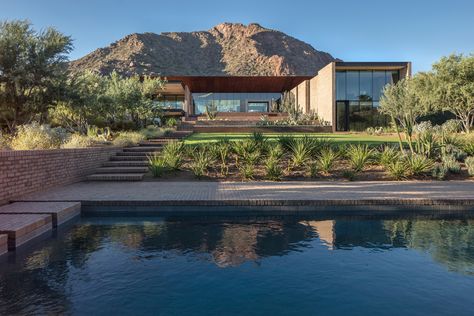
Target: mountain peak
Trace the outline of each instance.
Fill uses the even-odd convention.
[[[335,59],[330,54],[316,50],[310,45],[276,30],[268,29],[256,23],[245,24],[225,22],[217,25],[207,31],[185,32],[168,32],[159,34],[151,33],[134,33],[128,35],[105,48],[101,48],[81,58],[70,63],[70,67],[73,72],[85,70],[91,70],[106,74],[115,71],[124,75],[137,74],[141,75],[186,76],[198,75],[207,76],[269,76],[292,75],[315,75],[317,71]]]

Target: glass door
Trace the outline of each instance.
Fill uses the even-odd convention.
[[[336,131],[348,131],[349,123],[349,102],[347,101],[337,101],[336,104]]]

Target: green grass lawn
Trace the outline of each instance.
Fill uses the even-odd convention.
[[[310,137],[330,139],[334,142],[343,144],[356,143],[363,143],[371,145],[376,145],[386,143],[395,143],[399,141],[396,135],[385,135],[381,136],[369,135],[365,133],[316,133],[312,134],[304,133],[265,133],[263,134],[271,140],[277,140],[280,135],[290,135],[296,137],[302,137],[306,135]],[[186,139],[184,143],[190,144],[194,144],[216,142],[220,140],[226,139],[230,141],[238,141],[252,136],[252,133],[195,133]]]

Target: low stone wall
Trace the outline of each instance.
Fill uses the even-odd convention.
[[[17,151],[0,151],[0,205],[6,203],[15,197],[41,190],[54,186],[67,184],[84,180],[86,176],[92,173],[120,149],[116,147],[98,147],[96,148],[66,149]]]

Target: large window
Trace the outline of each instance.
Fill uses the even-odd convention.
[[[364,130],[368,127],[387,125],[388,122],[386,117],[378,113],[377,109],[384,87],[388,84],[396,83],[399,79],[399,71],[336,71],[336,112],[337,130]]]
[[[182,95],[160,95],[156,100],[157,104],[162,107],[168,109],[183,109],[184,101],[184,96]]]
[[[267,112],[270,104],[281,99],[281,93],[192,93],[195,114],[201,114],[206,112],[206,107],[215,107],[218,112]]]

